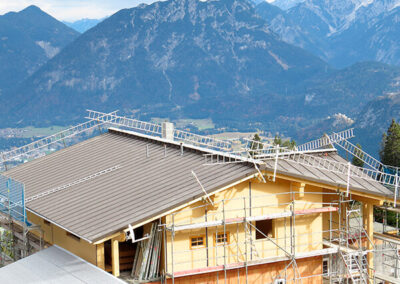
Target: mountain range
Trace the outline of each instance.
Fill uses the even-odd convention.
[[[72,28],[80,33],[83,33],[97,25],[97,24],[103,20],[104,19],[91,19],[85,18],[73,22],[69,22],[65,21],[63,23],[69,27]]]
[[[247,123],[246,117],[253,119],[269,118],[290,111],[280,100],[284,99],[290,104],[291,98],[280,95],[288,88],[288,92],[294,91],[295,85],[318,74],[325,74],[330,68],[325,62],[301,49],[282,41],[268,29],[266,22],[256,14],[251,3],[244,0],[230,0],[201,2],[197,0],[176,0],[156,3],[123,10],[108,18],[78,38],[22,84],[10,99],[15,107],[7,119],[9,124],[22,121],[37,124],[70,122],[81,116],[87,107],[110,110],[117,108],[127,113],[138,112],[142,115],[167,117],[210,117],[217,121],[226,120]],[[295,100],[304,100],[298,95]]]
[[[393,1],[385,0],[385,6],[357,0],[307,0],[285,10],[263,2],[256,5],[246,0],[199,1],[195,0],[170,0],[121,10],[80,35],[72,30],[74,37],[54,56],[48,57],[20,82],[0,96],[0,127],[64,125],[78,122],[87,108],[109,111],[119,109],[122,113],[147,120],[156,117],[173,119],[188,118],[211,118],[218,128],[233,130],[265,130],[272,133],[279,132],[303,141],[326,131],[337,131],[354,125],[367,148],[376,154],[382,132],[393,117],[399,119],[400,67],[387,64],[390,57],[399,58],[394,34],[397,9]],[[381,46],[378,59],[371,50],[378,49],[377,45],[358,47],[353,39],[360,30],[367,31],[362,37],[367,43],[372,38]],[[346,48],[356,54],[346,56]],[[335,49],[329,46],[336,41],[338,45]],[[384,29],[373,30],[383,24]],[[38,8],[29,7],[38,12]]]
[[[285,41],[305,49],[318,56],[333,66],[340,68],[346,67],[361,61],[376,61],[400,66],[400,39],[399,35],[400,29],[399,23],[400,15],[400,0],[306,0],[287,10],[282,10],[273,5],[263,2],[257,5],[256,9],[259,14],[270,23],[269,27]]]
[[[16,86],[31,75],[50,59],[56,55],[62,49],[78,37],[79,33],[61,23],[35,6],[31,6],[17,13],[13,12],[8,13],[0,17],[0,102],[5,93]]]

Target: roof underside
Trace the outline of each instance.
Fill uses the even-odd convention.
[[[4,174],[25,184],[25,198],[28,199],[33,196],[70,183],[116,166],[121,168],[69,187],[27,203],[26,207],[31,211],[89,241],[93,242],[127,227],[128,224],[136,225],[204,195],[203,191],[192,174],[193,170],[206,190],[210,192],[255,173],[254,165],[243,164],[215,165],[205,166],[202,152],[185,147],[182,156],[180,146],[111,130],[109,132],[12,169]]]

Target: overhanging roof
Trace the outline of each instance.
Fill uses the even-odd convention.
[[[6,266],[0,269],[0,283],[4,284],[19,283],[29,284],[30,283],[58,283],[60,284],[81,283],[111,284],[126,283],[121,280],[93,265],[65,250],[57,246],[52,246]]]
[[[25,184],[25,198],[28,199],[33,196],[92,175],[106,169],[119,166],[120,168],[32,201],[26,203],[27,209],[90,242],[94,242],[122,229],[145,221],[204,195],[200,186],[192,174],[193,170],[206,190],[210,192],[256,173],[254,165],[238,164],[204,166],[203,151],[185,147],[181,156],[180,144],[168,143],[153,138],[110,129],[109,132],[14,168],[4,174]]]
[[[253,164],[247,163],[205,165],[203,154],[212,152],[211,150],[185,145],[182,156],[179,143],[127,131],[110,129],[108,133],[95,137],[46,156],[11,169],[3,174],[25,183],[25,198],[29,199],[39,194],[61,186],[68,187],[26,203],[27,209],[72,233],[90,242],[94,242],[124,229],[130,224],[135,226],[201,197],[205,195],[192,174],[193,169],[206,191],[211,192],[258,173]],[[277,173],[336,186],[347,187],[347,176],[334,173],[322,168],[309,167],[290,161],[279,159],[277,169]],[[389,196],[392,192],[375,181],[369,181],[359,178],[351,178],[350,183],[352,189],[380,196]],[[327,159],[345,162],[336,152],[316,154]],[[79,183],[74,182],[111,168],[115,169]],[[270,160],[264,166],[265,170],[274,171],[274,161]]]
[[[346,188],[347,186],[347,175],[337,173],[330,171],[323,167],[317,168],[303,165],[291,160],[282,160],[278,160],[277,173],[326,184]],[[350,189],[382,197],[393,197],[393,192],[378,182],[371,179],[360,178],[352,176],[350,179]],[[330,152],[314,154],[312,155],[318,158],[327,159],[345,164],[348,162],[335,151],[330,151]],[[274,160],[266,160],[265,170],[273,171],[274,167]],[[330,165],[326,165],[328,168]]]

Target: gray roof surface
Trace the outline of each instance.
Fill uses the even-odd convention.
[[[134,226],[157,216],[204,195],[199,185],[191,173],[193,169],[207,192],[211,192],[257,172],[253,164],[243,163],[216,165],[205,165],[204,153],[209,153],[210,149],[197,150],[192,146],[184,148],[184,152],[181,157],[180,146],[157,138],[110,129],[109,133],[106,133],[14,168],[3,174],[25,183],[25,199],[116,166],[121,168],[74,185],[26,203],[27,209],[92,243],[124,228],[130,224]],[[283,174],[337,186],[347,187],[347,176],[334,173],[326,170],[303,166],[292,161],[279,160],[277,172]],[[350,188],[378,195],[390,195],[392,192],[377,182],[352,177]],[[335,152],[330,152],[327,158],[342,162],[347,162]],[[267,161],[266,170],[273,170],[275,161]],[[166,145],[166,156],[164,156],[164,145]],[[146,154],[148,146],[149,158]]]
[[[87,283],[108,284],[126,283],[121,280],[93,265],[63,249],[57,246],[52,246],[6,266],[0,269],[0,283],[5,284],[9,284],[52,283],[62,284]]]
[[[319,168],[303,165],[290,160],[282,160],[278,160],[277,173],[306,179],[332,185],[334,186],[347,187],[347,175],[345,175],[329,171],[325,168]],[[351,189],[375,195],[393,197],[393,192],[378,182],[357,177],[350,177],[350,187]],[[331,160],[342,163],[346,163],[348,162],[335,151],[324,153],[312,154],[318,158],[330,159]],[[266,163],[266,169],[270,170],[274,170],[274,161],[269,159]]]
[[[133,226],[204,195],[203,191],[192,174],[193,170],[207,191],[212,191],[255,173],[254,165],[237,164],[204,166],[203,152],[185,147],[181,157],[180,146],[111,130],[110,133],[103,134],[33,161],[14,168],[4,174],[25,184],[25,199],[43,192],[75,181],[112,167],[120,165],[121,168],[40,198],[27,203],[26,207],[35,213],[87,240],[93,242],[127,227],[129,223]],[[164,145],[166,145],[166,157],[164,157]],[[145,153],[149,146],[149,158]]]

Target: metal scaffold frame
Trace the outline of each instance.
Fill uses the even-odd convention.
[[[43,246],[42,241],[42,232],[40,228],[28,222],[25,205],[25,188],[24,184],[8,177],[0,174],[0,226],[6,230],[0,235],[0,266],[3,266],[14,261],[25,257],[38,250],[41,250]],[[30,231],[37,230],[39,233],[39,237],[34,236]]]
[[[272,283],[281,283],[274,280],[286,280],[282,283],[300,283],[304,280],[314,277],[322,277],[332,283],[339,279],[356,283],[369,283],[368,281],[373,278],[373,269],[365,265],[365,257],[361,257],[373,252],[373,250],[367,250],[361,245],[364,238],[369,238],[361,222],[359,227],[351,229],[349,224],[353,215],[361,216],[359,210],[349,207],[352,201],[343,193],[313,192],[304,192],[305,195],[319,194],[332,196],[335,200],[331,202],[307,202],[296,198],[297,192],[292,191],[281,193],[222,200],[213,205],[207,204],[184,210],[172,214],[169,223],[161,225],[164,230],[164,251],[165,275],[175,282],[175,278],[206,273],[220,273],[227,284],[227,271],[237,270],[239,280],[241,270],[244,271],[246,283],[248,283],[248,267],[262,264],[285,261],[285,267],[281,271],[277,271]],[[196,269],[180,271],[175,268],[188,262],[180,257],[193,253],[193,249],[180,251],[174,248],[175,237],[177,233],[188,230],[205,230],[206,247],[195,249],[194,255],[201,255],[206,253],[206,257],[192,260]],[[297,260],[308,257],[325,255],[331,257],[330,267],[337,266],[338,270],[330,269],[328,274],[322,274],[307,276],[301,276]],[[325,214],[329,214],[329,229],[325,231],[300,233],[296,231],[296,224],[303,216]],[[284,220],[284,236],[268,236],[254,225],[256,220]],[[291,201],[277,204],[265,204],[261,206],[251,206],[257,198],[281,197],[289,195]],[[191,217],[186,221],[177,221],[179,214],[195,210],[204,210],[204,217],[195,218]],[[209,245],[208,236],[211,228],[216,236],[220,232],[225,236],[222,244]],[[306,238],[316,234],[321,234],[325,238],[319,242],[296,243],[299,238]],[[254,215],[254,211],[265,207],[266,210],[284,206],[282,211],[263,215]],[[231,201],[239,201],[243,200],[243,205],[241,209],[227,209],[226,204]],[[237,243],[227,243],[227,228],[230,224],[232,238],[236,239]],[[319,246],[325,248],[308,251],[301,251],[301,247]],[[257,244],[263,246],[267,243],[272,244],[272,248],[261,250],[257,249]],[[254,240],[253,233],[263,234],[264,239]],[[239,231],[245,234],[244,241],[240,241]],[[276,257],[263,257],[272,254],[280,252]],[[234,211],[237,217],[226,217]],[[333,220],[333,214],[337,214],[338,223]],[[213,212],[214,206],[220,206],[220,210]],[[236,233],[232,231],[232,225],[236,225]],[[167,235],[171,243],[167,249]],[[304,205],[312,208],[303,209]],[[244,247],[244,251],[240,252],[240,248]],[[293,269],[290,274],[288,269]],[[232,253],[236,249],[236,254]]]
[[[252,142],[259,143],[256,149],[247,149],[241,151],[226,153],[216,153],[204,154],[205,161],[205,165],[227,164],[236,163],[253,163],[257,169],[257,165],[265,165],[267,161],[274,160],[274,170],[273,179],[275,179],[278,164],[278,160],[285,160],[299,164],[340,174],[347,177],[347,192],[349,192],[350,186],[350,181],[352,177],[356,177],[370,181],[375,181],[380,183],[385,186],[391,187],[393,191],[394,203],[396,204],[399,192],[400,176],[397,172],[397,168],[394,175],[392,172],[383,171],[379,170],[393,168],[384,165],[379,162],[381,166],[377,169],[373,168],[369,169],[352,165],[350,162],[345,163],[336,161],[325,157],[323,158],[312,154],[318,154],[328,150],[311,149],[311,147],[305,147],[309,150],[304,151],[294,150],[278,146],[280,145],[275,146],[256,141]],[[337,136],[336,140],[339,143],[351,143],[343,138],[348,137],[352,132],[351,130],[350,134],[344,134]],[[371,161],[372,157],[365,153],[356,157],[366,157],[366,161]],[[330,139],[328,136],[324,139]]]
[[[400,209],[392,206],[389,204],[384,205],[376,208],[381,213],[374,217],[376,218],[380,215],[382,215],[382,219],[374,220],[382,225],[382,229],[377,229],[374,233],[374,239],[378,242],[375,255],[377,267],[376,268],[376,274],[378,279],[394,283],[400,283],[400,232],[399,219]],[[390,212],[395,215],[395,224],[389,225],[388,222],[388,213]]]

